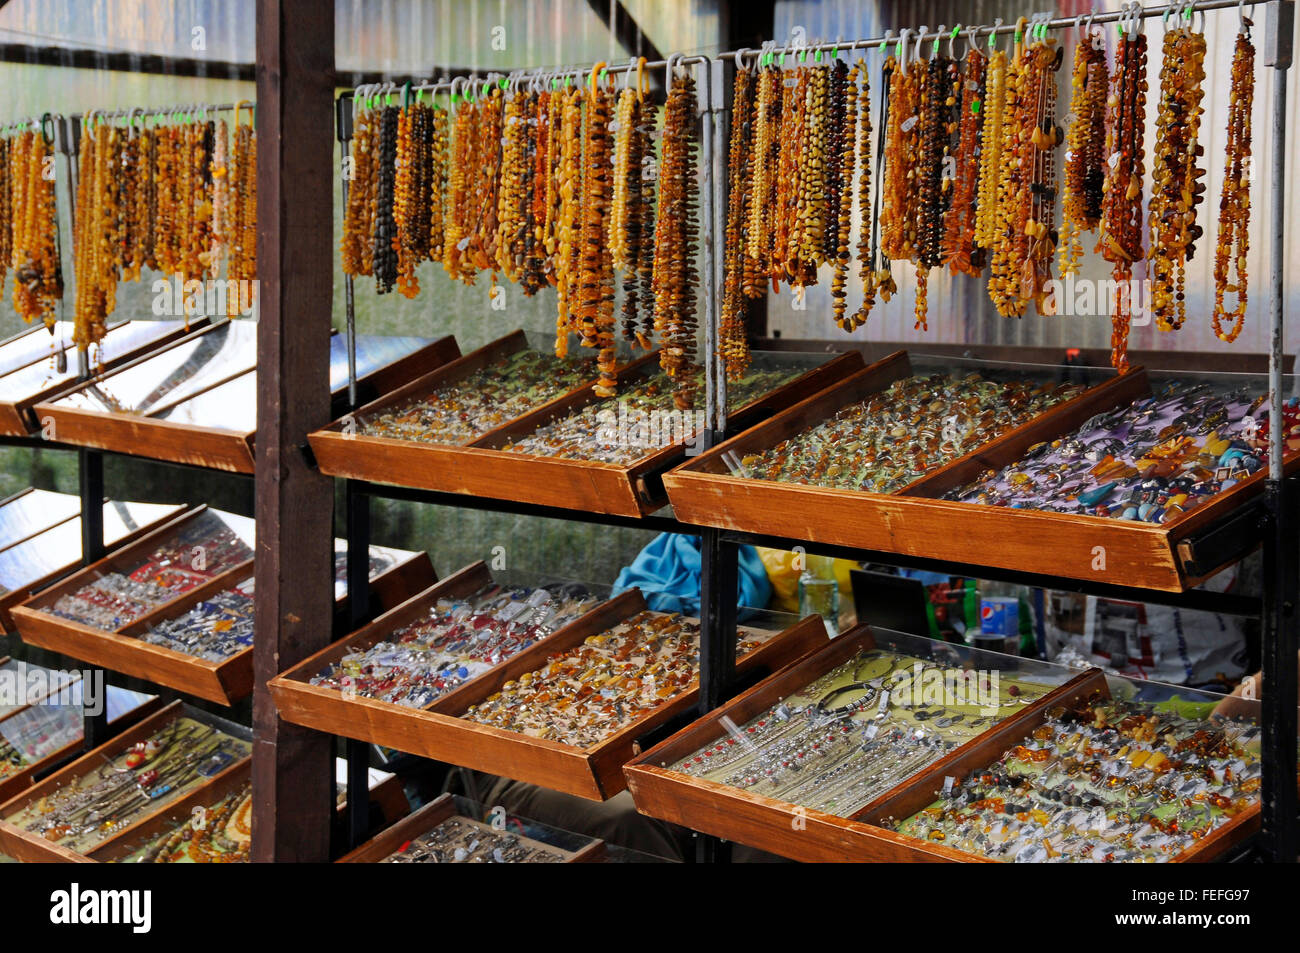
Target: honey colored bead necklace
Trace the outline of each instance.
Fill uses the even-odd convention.
[[[1232,63],[1226,153],[1226,166],[1221,195],[1214,273],[1215,283],[1215,303],[1212,319],[1215,336],[1228,343],[1235,341],[1243,328],[1247,305],[1247,257],[1249,248],[1250,190],[1248,164],[1251,160],[1251,115],[1254,87],[1254,48],[1251,40],[1249,19],[1244,19],[1236,39]],[[1237,305],[1231,313],[1225,310],[1224,298],[1229,292],[1237,295]],[[1232,316],[1233,324],[1229,330],[1224,330],[1224,318]],[[1235,282],[1230,283],[1229,276],[1235,266]]]
[[[696,384],[696,290],[698,283],[696,260],[699,227],[696,208],[697,145],[694,132],[696,108],[695,80],[688,70],[674,77],[666,108],[658,210],[655,239],[655,328],[663,343],[660,364],[675,384],[674,402],[679,410],[693,407]]]
[[[729,183],[726,228],[724,238],[724,279],[722,312],[720,316],[718,351],[724,362],[728,380],[734,380],[743,373],[749,362],[745,313],[747,298],[743,285],[745,263],[748,259],[745,248],[746,203],[751,200],[753,166],[752,159],[755,112],[753,72],[739,64],[735,75],[732,103],[732,124],[729,154],[728,179]]]
[[[1198,141],[1203,93],[1205,36],[1184,27],[1167,30],[1163,43],[1160,98],[1153,161],[1153,188],[1149,206],[1151,306],[1158,328],[1165,331],[1178,330],[1186,319],[1185,287],[1187,262],[1192,258],[1202,230],[1196,223],[1196,209],[1206,188],[1199,180],[1206,174],[1196,163],[1203,150]]]
[[[600,375],[595,390],[597,396],[608,397],[617,392],[616,355],[614,336],[615,316],[614,272],[607,231],[613,186],[611,172],[612,145],[609,127],[612,116],[612,93],[598,82],[599,66],[592,71],[585,126],[584,170],[579,297],[579,329],[583,346],[597,349],[597,359]]]
[[[6,225],[8,253],[4,263],[12,267],[14,278],[12,300],[16,312],[28,323],[38,319],[48,327],[53,327],[57,307],[63,296],[63,284],[57,233],[57,209],[54,176],[47,177],[47,170],[53,171],[54,156],[41,130],[25,129],[7,141],[7,214],[0,224]],[[0,285],[4,272],[0,268]]]

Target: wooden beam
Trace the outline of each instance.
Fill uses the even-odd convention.
[[[597,14],[607,29],[614,33],[617,40],[630,55],[643,56],[649,61],[658,61],[664,59],[663,55],[641,28],[620,0],[588,0],[590,8]]]
[[[253,860],[261,862],[327,862],[333,808],[332,737],[282,723],[265,682],[330,643],[333,604],[332,481],[309,467],[303,452],[308,432],[330,423],[329,344],[332,303],[332,258],[334,6],[314,0],[256,0],[258,244],[259,295],[256,466],[256,610],[253,782],[254,800]]]

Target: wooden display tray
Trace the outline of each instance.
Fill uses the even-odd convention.
[[[187,325],[182,321],[121,321],[108,328],[101,352],[107,353],[98,369],[102,372],[110,371],[166,347],[187,335],[206,326],[208,318],[198,318]],[[6,395],[0,398],[0,435],[25,436],[40,429],[40,422],[34,406],[81,385],[75,375],[77,357],[75,347],[70,346],[65,349],[73,376],[61,380],[36,382],[21,396]],[[114,349],[114,333],[131,324],[158,324],[157,335],[118,353]],[[41,363],[48,360],[49,351],[37,361],[5,371],[0,378],[0,388],[4,387],[6,377],[29,371],[33,363]],[[44,328],[33,328],[23,334],[42,333],[49,337]]]
[[[744,455],[768,449],[912,372],[906,354],[900,350],[826,392],[800,404],[665,475],[664,481],[677,518],[687,523],[824,544],[1156,590],[1181,591],[1196,586],[1219,570],[1188,572],[1188,538],[1262,492],[1266,474],[1262,470],[1173,522],[1161,524],[938,500],[938,496],[975,478],[983,470],[1000,468],[1021,458],[1030,445],[1067,435],[1095,414],[1124,406],[1151,393],[1146,372],[1141,367],[1109,379],[890,495],[737,477],[730,474],[723,455]],[[1300,466],[1300,454],[1288,454],[1288,473]]]
[[[324,474],[415,488],[639,518],[658,509],[668,501],[659,477],[687,455],[682,443],[653,451],[631,464],[623,465],[504,452],[498,448],[599,399],[592,381],[462,446],[440,445],[353,433],[350,417],[309,435],[313,451]],[[836,357],[731,413],[730,425],[743,428],[847,376],[862,366],[861,355],[854,351]],[[490,362],[525,347],[523,332],[516,332],[362,409],[356,416],[369,415],[430,391],[434,387],[462,378]],[[618,371],[620,386],[657,371],[658,354],[649,354]]]
[[[23,770],[0,781],[0,806],[15,797],[34,784],[37,777],[71,757],[83,747],[83,736],[78,736],[75,740],[27,766]],[[141,719],[150,716],[162,707],[162,700],[157,697],[151,697],[146,701],[115,719],[109,725],[114,728],[125,729]]]
[[[447,792],[339,859],[336,863],[377,863],[399,850],[409,841],[429,831],[449,818],[458,814],[453,795]],[[568,863],[600,862],[604,854],[604,842],[596,839],[576,852],[562,849],[520,835],[520,841],[564,855]],[[474,818],[466,819],[477,822]]]
[[[1091,670],[1068,681],[908,779],[849,818],[842,817],[682,773],[666,768],[726,735],[723,719],[742,725],[863,650],[875,647],[876,641],[868,626],[858,626],[808,657],[799,660],[631,761],[624,769],[638,812],[802,862],[870,861],[875,862],[950,860],[942,851],[917,850],[913,839],[866,823],[861,818],[902,790],[917,787],[933,791],[957,760],[970,750],[984,751],[990,739],[1009,739],[1039,724],[1038,712],[1090,693],[1105,682],[1101,670]]]
[[[207,582],[167,602],[133,622],[113,631],[105,631],[43,611],[63,594],[77,589],[99,575],[100,566],[116,564],[121,558],[145,551],[161,536],[171,532],[201,511],[200,507],[124,549],[117,550],[14,611],[18,632],[24,642],[62,653],[76,659],[224,705],[231,705],[251,694],[254,686],[252,645],[219,663],[142,640],[142,634],[160,622],[183,615],[203,600],[252,576],[255,564],[251,559],[219,574]],[[435,573],[426,552],[412,554],[370,581],[370,592],[381,611],[389,610],[432,582]],[[346,607],[347,596],[336,601],[336,608]]]
[[[11,611],[19,635],[25,643],[70,655],[98,665],[227,704],[251,691],[251,660],[242,659],[242,653],[220,663],[208,662],[131,637],[159,621],[189,609],[197,602],[246,578],[254,570],[251,558],[212,576],[205,582],[171,599],[112,633],[45,611],[61,597],[137,558],[143,558],[162,540],[171,537],[208,510],[203,504],[167,522],[73,574]]]
[[[959,782],[972,773],[986,768],[1009,748],[1030,738],[1032,731],[1045,721],[1049,705],[1038,704],[1028,713],[1030,717],[1020,720],[1013,726],[1003,725],[1001,731],[991,731],[954,754],[942,772],[923,779],[919,777],[895,790],[858,815],[860,822],[875,825],[885,818],[907,818],[932,804],[937,798],[944,778],[951,776]],[[1171,863],[1214,861],[1236,847],[1261,828],[1261,808],[1258,802],[1171,859]],[[915,858],[930,855],[938,859],[966,862],[996,863],[996,861],[949,846],[921,840],[907,835],[899,834]],[[1071,696],[1076,699],[1085,699],[1097,693],[1110,697],[1109,685],[1099,669],[1090,669],[1082,683],[1076,678]],[[1065,700],[1058,699],[1052,704],[1068,704]]]
[[[13,615],[13,610],[30,599],[47,586],[63,577],[81,562],[79,547],[76,557],[68,563],[37,579],[0,594],[0,633],[13,633],[17,627]],[[105,545],[117,545],[128,544],[160,526],[164,520],[168,520],[183,512],[183,505],[177,504],[169,514],[146,523],[116,539],[105,539]],[[66,523],[80,520],[78,514],[47,527],[35,536],[39,536]],[[34,538],[28,536],[28,540],[17,541],[13,546]],[[106,507],[113,501],[105,501]]]
[[[698,684],[633,722],[599,745],[585,749],[466,721],[458,716],[499,690],[502,684],[543,665],[547,658],[623,621],[646,607],[640,591],[630,590],[592,609],[574,622],[424,708],[415,709],[359,696],[349,698],[334,690],[309,684],[309,679],[348,652],[374,644],[422,614],[440,596],[468,595],[491,578],[483,562],[463,569],[365,627],[268,682],[282,719],[310,728],[542,786],[594,800],[605,800],[625,788],[621,767],[634,753],[639,738],[697,703]],[[825,629],[819,618],[810,617],[738,660],[736,671],[775,670],[824,642]]]
[[[81,862],[117,863],[125,861],[134,853],[144,847],[156,837],[173,830],[182,824],[191,824],[196,808],[211,808],[225,796],[236,791],[249,780],[251,773],[251,759],[245,759],[167,808],[134,826],[129,838],[116,837],[92,850],[88,855],[73,855]]]
[[[145,415],[79,408],[49,401],[36,404],[35,413],[40,420],[51,419],[58,442],[208,468],[250,474],[254,473],[254,431],[239,431],[159,419],[153,415],[172,409],[175,404],[162,402]],[[454,338],[447,335],[359,379],[360,387],[393,387],[459,357],[460,353]],[[243,369],[229,377],[216,378],[209,384],[186,395],[185,400],[191,400],[256,370]],[[63,397],[80,387],[96,386],[131,364],[63,392]]]
[[[0,805],[0,817],[9,816],[72,780],[145,739],[175,718],[188,717],[200,722],[212,723],[204,713],[174,701],[129,730],[111,739],[60,770]],[[90,858],[47,840],[38,834],[25,831],[13,824],[0,819],[0,850],[23,862],[88,862]],[[145,814],[131,824],[115,832],[95,847],[91,853],[106,851],[110,846],[134,835],[160,813],[186,812],[193,807],[205,803],[207,788],[233,773],[247,769],[252,759],[248,757],[236,761],[182,797]]]

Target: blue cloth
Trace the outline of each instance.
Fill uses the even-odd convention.
[[[640,588],[652,610],[666,612],[672,611],[698,617],[700,610],[701,566],[701,541],[699,537],[664,532],[646,545],[631,564],[621,570],[614,584],[614,596],[633,587]],[[761,559],[753,546],[739,546],[739,565],[738,606],[764,609],[771,595],[771,586]]]

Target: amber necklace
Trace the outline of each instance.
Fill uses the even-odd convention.
[[[724,273],[723,306],[720,318],[718,351],[724,362],[729,380],[735,380],[742,375],[749,362],[749,355],[745,317],[747,298],[743,285],[746,254],[746,206],[751,197],[753,168],[752,155],[754,144],[755,109],[752,71],[739,64],[735,75],[732,103],[732,122],[728,174],[729,187],[726,227],[724,239]]]
[[[673,78],[666,106],[660,179],[659,202],[655,238],[655,326],[663,343],[660,364],[676,385],[674,400],[678,409],[691,409],[697,384],[695,356],[698,223],[695,186],[697,161],[695,134],[696,95],[694,78],[688,70]]]
[[[1203,34],[1182,28],[1167,30],[1163,43],[1160,98],[1153,161],[1153,188],[1149,206],[1151,306],[1158,328],[1167,331],[1178,330],[1186,319],[1185,296],[1186,263],[1194,256],[1195,243],[1202,231],[1196,223],[1196,208],[1206,187],[1198,181],[1205,171],[1197,166],[1197,157],[1204,152],[1198,141],[1203,91],[1205,43]]]
[[[1145,113],[1146,77],[1146,38],[1144,33],[1131,31],[1121,40],[1108,103],[1107,138],[1107,171],[1104,189],[1103,213],[1098,251],[1113,264],[1112,278],[1119,284],[1114,307],[1112,341],[1112,365],[1123,371],[1128,368],[1127,348],[1133,305],[1132,265],[1143,256],[1141,199],[1144,162],[1142,123]]]
[[[973,45],[966,57],[964,71],[960,78],[961,99],[952,187],[952,199],[944,220],[943,260],[954,274],[980,275],[985,259],[985,249],[976,242],[976,220],[979,186],[981,133],[984,114],[983,103],[987,58]]]
[[[1232,65],[1226,152],[1226,169],[1222,188],[1214,273],[1215,281],[1215,303],[1212,321],[1216,336],[1228,343],[1235,341],[1243,328],[1247,304],[1247,263],[1250,210],[1250,184],[1247,169],[1251,154],[1250,121],[1254,87],[1254,49],[1250,35],[1250,21],[1244,18],[1236,39]],[[1234,321],[1231,329],[1225,331],[1223,325],[1225,316],[1224,296],[1236,292],[1237,304],[1231,315]],[[1228,282],[1233,266],[1237,272],[1235,283]]]
[[[1062,275],[1077,275],[1082,254],[1081,232],[1096,230],[1101,218],[1105,164],[1105,131],[1107,88],[1109,80],[1105,49],[1086,31],[1076,45],[1071,79],[1072,95],[1070,110],[1073,118],[1068,129],[1062,205],[1062,229],[1059,264]]]

